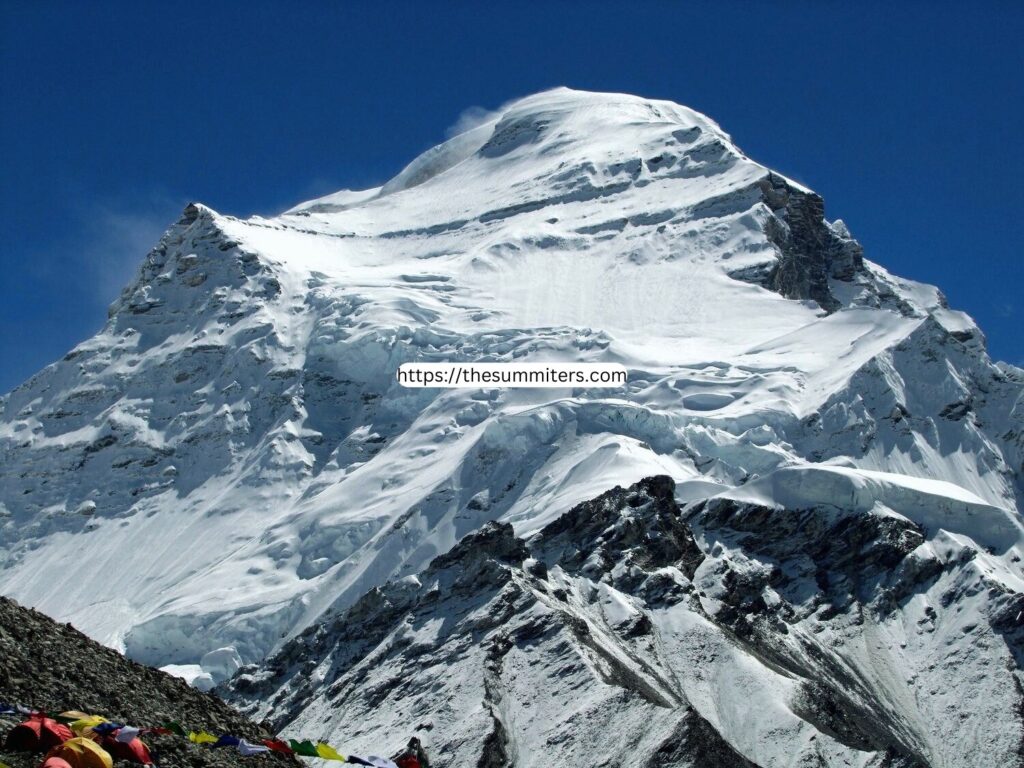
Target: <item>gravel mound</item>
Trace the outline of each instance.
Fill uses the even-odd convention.
[[[186,730],[205,730],[215,734],[228,733],[253,741],[273,736],[264,725],[253,723],[216,696],[193,689],[183,681],[158,670],[135,663],[112,649],[97,644],[69,624],[61,624],[34,610],[25,608],[12,600],[0,596],[0,701],[32,707],[50,713],[79,710],[138,726],[156,726],[171,720],[181,723]],[[298,765],[298,760],[274,753],[243,758],[233,749],[215,749],[194,745],[179,736],[145,736],[145,740],[161,766],[248,766],[252,768]],[[3,751],[2,742],[10,728],[24,718],[0,714],[0,763],[15,768],[34,768],[42,762],[39,755]],[[119,763],[117,768],[126,768],[130,763]]]

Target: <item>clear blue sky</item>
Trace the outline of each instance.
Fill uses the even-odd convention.
[[[106,309],[162,230],[192,198],[234,215],[269,214],[327,191],[380,184],[421,151],[444,139],[446,131],[468,107],[493,108],[512,98],[557,85],[634,93],[678,101],[713,116],[753,158],[809,185],[825,197],[829,218],[843,217],[873,259],[899,274],[940,285],[954,306],[970,312],[988,335],[993,356],[1024,365],[1024,242],[1022,238],[1024,101],[1024,3],[713,2],[386,3],[296,2],[179,3],[0,2],[0,391],[7,391],[102,326]]]

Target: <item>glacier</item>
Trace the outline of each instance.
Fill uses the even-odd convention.
[[[1024,489],[1024,370],[988,359],[982,331],[933,287],[900,278],[871,262],[841,220],[829,221],[816,193],[746,157],[712,119],[671,102],[558,89],[509,103],[488,121],[422,154],[381,188],[331,194],[270,218],[237,219],[194,202],[151,251],[111,309],[105,328],[0,400],[0,591],[144,662],[209,680],[200,662],[211,653],[252,664],[286,656],[381,589],[411,592],[464,537],[497,531],[531,551],[578,505],[647,477],[671,478],[672,492],[655,506],[677,505],[703,560],[667,576],[686,594],[655,617],[645,597],[551,557],[543,590],[527,570],[498,562],[503,574],[532,596],[522,611],[551,611],[546,589],[579,596],[576,620],[616,627],[645,614],[655,636],[680,648],[642,662],[655,671],[620,715],[641,726],[657,708],[659,729],[714,734],[735,764],[804,765],[781,757],[806,753],[828,765],[869,765],[887,759],[970,766],[973,754],[1020,754],[1021,512]],[[399,364],[434,361],[616,362],[630,371],[624,389],[405,389],[394,380]],[[844,564],[855,598],[822,600],[814,551],[849,531],[899,539],[869,578]],[[808,713],[807,691],[843,691],[835,710],[884,720],[885,735],[874,740]],[[941,653],[965,656],[955,694],[979,703],[959,730],[942,729],[954,694],[944,695]],[[297,720],[352,736],[352,721],[286,688]],[[681,677],[702,646],[720,683],[744,693],[720,703],[706,679],[663,684],[654,678]],[[742,641],[765,606],[783,607],[790,640]],[[518,766],[544,761],[545,728],[538,722],[519,741]],[[592,662],[593,706],[610,711],[621,692]],[[644,761],[666,743],[655,735],[635,748]],[[748,720],[761,705],[771,710],[763,732]],[[597,654],[637,656],[608,639]],[[899,648],[879,670],[872,648]],[[884,575],[911,570],[901,593]],[[565,751],[558,765],[584,764],[581,752]],[[360,734],[377,738],[395,712]],[[486,612],[490,591],[465,598]],[[487,686],[464,658],[466,680]],[[975,751],[993,737],[999,752]],[[494,701],[478,690],[466,702]],[[826,747],[798,747],[812,736]]]

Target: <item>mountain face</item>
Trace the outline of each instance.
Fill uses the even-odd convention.
[[[546,723],[573,712],[546,706],[541,722],[513,712],[547,689],[583,699],[578,719],[651,724],[594,730],[593,740],[635,732],[637,754],[689,755],[698,741],[726,764],[790,765],[780,755],[821,754],[818,764],[980,765],[979,756],[1016,754],[1021,707],[1018,630],[1024,454],[1024,371],[988,360],[981,331],[934,288],[898,278],[868,260],[842,221],[827,221],[821,197],[746,157],[712,120],[676,104],[562,89],[517,100],[489,121],[423,154],[383,187],[313,200],[274,218],[240,220],[191,204],[146,258],[100,332],[0,400],[0,590],[132,656],[212,684],[243,663],[295,650],[373,596],[389,579],[418,607],[422,584],[444,577],[446,553],[475,530],[549,565],[544,577],[506,556],[480,566],[495,573],[444,598],[489,612],[507,588],[510,626],[537,619],[556,645],[511,688],[502,654],[471,645],[479,636],[434,616],[459,646],[460,675],[477,687],[461,698],[478,718],[492,710],[494,741],[526,766],[534,745],[559,742]],[[682,597],[661,604],[620,573],[594,571],[543,548],[553,525],[611,487],[668,475],[675,487],[637,527],[669,527],[697,548],[663,561]],[[625,389],[404,389],[394,378],[399,364],[419,361],[618,362],[630,371]],[[601,637],[592,648],[575,633],[602,630],[588,583],[651,625],[635,638]],[[354,709],[325,714],[321,698],[264,684],[303,717],[363,739]],[[341,681],[362,649],[315,647],[309,661],[350,653],[336,668]],[[624,540],[593,565],[627,562],[633,545]],[[572,606],[540,599],[545,590],[564,589]],[[559,765],[584,764],[584,752],[557,752]],[[437,635],[435,652],[454,665],[447,635]],[[585,562],[590,529],[570,535]]]
[[[1021,765],[1024,732],[1018,676],[1024,645],[1024,627],[1015,617],[1024,607],[1024,595],[1007,589],[998,565],[976,546],[944,533],[930,534],[920,519],[934,508],[907,498],[903,516],[881,505],[894,498],[883,483],[856,487],[866,507],[843,509],[808,496],[783,509],[749,493],[731,493],[679,507],[672,478],[660,475],[580,504],[524,542],[507,523],[489,522],[418,574],[369,591],[358,603],[301,634],[259,667],[244,668],[225,692],[232,701],[280,728],[333,733],[364,749],[415,728],[441,766],[618,766],[655,767]],[[814,472],[796,468],[783,474],[790,492],[815,485]],[[832,481],[849,491],[850,475]]]

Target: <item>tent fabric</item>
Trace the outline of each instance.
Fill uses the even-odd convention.
[[[84,737],[75,737],[55,747],[47,754],[46,758],[58,757],[66,761],[73,768],[113,768],[113,761],[110,754],[94,741]]]
[[[54,756],[45,759],[39,768],[73,768],[65,759]]]
[[[59,721],[68,724],[81,719],[86,719],[92,717],[90,714],[80,711],[72,710],[63,712],[54,717]]]
[[[86,715],[69,723],[69,726],[74,733],[80,736],[87,736],[92,737],[94,728],[108,722],[105,718],[95,715]],[[71,713],[64,713],[65,716]]]
[[[70,710],[57,715],[56,719],[68,725],[75,735],[87,737],[98,741],[109,730],[114,727],[118,727],[118,724],[112,724],[104,717],[76,710]]]
[[[5,744],[6,749],[14,751],[45,752],[70,739],[74,736],[69,728],[53,719],[41,716],[35,716],[15,726],[8,734]]]
[[[138,738],[133,738],[127,741],[122,741],[114,735],[107,735],[101,743],[102,747],[108,751],[114,760],[124,760],[145,765],[154,763],[146,744]]]

